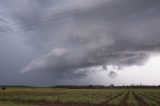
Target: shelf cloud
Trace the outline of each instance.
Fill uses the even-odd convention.
[[[44,72],[50,72],[55,76],[69,79],[70,78],[82,78],[93,72],[93,67],[102,67],[103,70],[107,70],[107,66],[110,65],[119,67],[118,69],[129,66],[136,65],[143,65],[150,56],[155,53],[158,53],[160,49],[160,29],[159,31],[160,23],[160,16],[159,12],[160,8],[160,0],[60,0],[21,0],[23,1],[15,0],[11,1],[7,0],[5,1],[1,1],[1,5],[3,5],[3,11],[6,12],[5,18],[9,19],[16,23],[10,26],[17,26],[19,27],[11,27],[12,29],[4,25],[1,31],[8,28],[11,32],[18,34],[24,39],[25,43],[31,47],[37,55],[31,60],[21,69],[21,73],[34,72],[38,73],[43,71]],[[109,76],[113,78],[117,76],[116,72],[110,70]],[[3,16],[1,20],[1,14],[0,13],[0,22],[4,21],[3,20]],[[10,8],[5,9],[8,5]],[[13,29],[15,28],[15,32]],[[18,30],[16,28],[20,28]]]

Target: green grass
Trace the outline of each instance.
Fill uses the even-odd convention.
[[[0,101],[15,101],[17,100],[22,101],[26,101],[31,102],[29,101],[40,103],[40,102],[57,103],[66,103],[83,104],[100,104],[106,100],[107,99],[106,96],[113,94],[117,94],[120,92],[125,91],[122,89],[114,89],[116,90],[110,89],[60,89],[42,88],[10,88],[4,91],[0,91]]]
[[[0,102],[0,106],[37,106],[35,105],[30,105],[26,104],[28,105],[24,104],[16,104],[12,102]]]
[[[125,105],[127,102],[128,106],[138,106],[138,105],[140,101],[135,98],[133,94],[133,92],[141,98],[150,106],[154,105],[155,106],[160,106],[160,101],[159,103],[160,97],[160,89],[113,89],[70,89],[46,88],[8,88],[5,90],[0,90],[0,106],[33,106],[33,104],[39,105],[51,104],[70,104],[74,105],[79,104],[84,104],[90,106],[94,105],[98,105],[100,106],[104,104],[105,104],[108,106],[117,106],[121,105],[122,106],[125,99]],[[129,96],[127,93],[129,90]],[[14,104],[16,103],[21,103],[19,104]]]
[[[130,106],[138,106],[138,104],[133,95],[132,90],[130,90],[128,100],[127,101]]]

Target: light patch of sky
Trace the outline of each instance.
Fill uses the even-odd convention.
[[[145,65],[141,66],[137,66],[127,67],[123,69],[124,70],[118,72],[119,76],[117,79],[118,80],[119,78],[120,82],[120,83],[129,84],[137,84],[152,85],[159,85],[160,83],[160,76],[159,78],[160,72],[160,56],[154,56],[156,57],[151,57]]]
[[[108,85],[112,84],[117,85],[133,85],[131,84],[140,85],[160,85],[160,76],[159,78],[160,72],[160,55],[156,55],[151,57],[150,58],[144,65],[138,66],[123,67],[121,70],[117,70],[119,69],[115,67],[117,66],[107,66],[107,71],[102,68],[98,67],[97,69],[102,71],[96,71],[91,74],[88,78],[93,82],[100,85],[105,84],[103,85]],[[118,76],[115,78],[110,78],[109,76],[109,72],[112,71],[116,72]]]
[[[123,85],[121,84],[128,85],[134,84],[139,85],[141,84],[146,85],[160,85],[160,76],[159,78],[160,72],[160,54],[159,56],[155,56],[150,58],[147,63],[142,66],[136,66],[126,67],[121,70],[116,73],[118,73],[118,77],[114,79],[115,80],[111,83],[115,83],[117,85]]]

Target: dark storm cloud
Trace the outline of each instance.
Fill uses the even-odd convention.
[[[12,1],[2,1],[4,7],[10,6],[5,10],[9,14],[8,18],[17,24],[20,31],[26,34],[22,34],[22,35],[29,45],[33,47],[37,55],[28,65],[21,70],[21,72],[30,72],[34,71],[38,73],[44,71],[47,73],[51,73],[54,77],[61,78],[77,78],[77,79],[85,77],[88,74],[92,72],[91,68],[98,66],[102,66],[106,70],[105,66],[110,65],[117,66],[120,68],[124,66],[136,65],[140,65],[144,64],[147,58],[155,52],[159,52],[160,48],[160,33],[159,29],[160,25],[160,13],[159,15],[160,7],[160,0],[60,0],[62,1],[56,0],[25,0],[21,1],[17,0]],[[20,32],[16,30],[12,32],[14,33]],[[2,27],[1,30],[5,30]]]
[[[143,64],[151,53],[155,51],[159,51],[159,46],[160,42],[159,31],[160,24],[159,21],[160,15],[158,14],[160,2],[156,0],[145,0],[140,1],[136,0],[132,0],[128,1],[124,0],[118,1],[114,0],[104,2],[100,1],[96,4],[92,5],[88,5],[85,7],[81,8],[81,6],[77,7],[75,6],[63,7],[67,9],[62,11],[55,13],[57,14],[52,13],[54,17],[59,17],[52,21],[57,23],[50,24],[49,27],[41,25],[42,29],[32,33],[38,34],[37,36],[31,35],[30,39],[34,47],[35,40],[33,39],[38,39],[36,43],[40,44],[47,46],[49,53],[44,54],[44,56],[34,60],[26,67],[21,71],[27,71],[42,70],[46,71],[48,70],[52,71],[56,73],[65,73],[69,74],[76,72],[76,70],[90,67],[108,65],[126,66],[131,65],[139,65]],[[59,49],[63,49],[60,53],[54,54],[56,48]],[[58,56],[62,52],[63,56]],[[49,22],[53,23],[51,20]]]

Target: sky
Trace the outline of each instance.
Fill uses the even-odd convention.
[[[160,19],[160,0],[0,0],[0,85],[19,85],[42,86],[65,85],[108,85],[112,84],[119,85],[142,84],[149,85],[160,85],[160,64]]]

